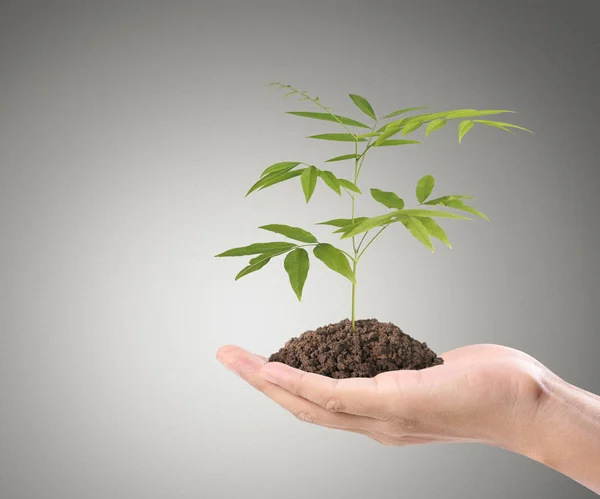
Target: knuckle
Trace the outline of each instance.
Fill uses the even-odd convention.
[[[331,397],[325,401],[324,407],[327,411],[332,412],[343,412],[345,409],[345,404],[340,399],[333,397]]]
[[[291,411],[295,418],[302,422],[310,423],[311,424],[315,424],[319,422],[319,418],[318,414],[310,411],[302,410],[293,410]]]

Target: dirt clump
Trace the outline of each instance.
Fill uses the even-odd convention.
[[[392,323],[384,323],[374,319],[355,320],[356,331],[352,333],[351,320],[345,319],[337,323],[334,323],[311,330],[289,340],[284,347],[269,357],[269,362],[280,362],[295,368],[337,379],[356,377],[373,377],[383,372],[398,370],[418,370],[443,364],[443,359],[429,348],[426,343],[417,341]]]

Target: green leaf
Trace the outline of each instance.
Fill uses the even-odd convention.
[[[317,243],[318,241],[314,235],[307,231],[303,229],[296,227],[280,224],[271,224],[267,225],[261,226],[259,228],[283,235],[291,239],[303,242],[310,243]]]
[[[446,202],[453,199],[475,199],[470,196],[464,195],[446,195],[448,196],[443,196],[426,202],[423,204],[428,205],[445,205]]]
[[[378,147],[385,146],[409,145],[412,144],[419,144],[423,143],[421,141],[400,139],[388,139],[390,140],[385,140],[381,143],[380,143]]]
[[[326,162],[334,162],[341,161],[349,159],[354,159],[354,161],[357,157],[357,155],[355,154],[345,154],[347,155],[343,155],[332,158],[325,161]]]
[[[402,135],[405,136],[421,127],[423,123],[420,121],[416,120],[406,123],[402,128]]]
[[[355,283],[355,278],[347,258],[343,252],[332,245],[327,243],[321,243],[314,247],[313,252],[316,258],[320,260],[329,268],[340,274],[348,279],[353,283]]]
[[[333,230],[333,234],[337,234],[339,233],[344,234],[350,231],[359,225],[363,220],[355,219],[354,223],[351,223],[345,226],[341,227],[334,231]],[[359,217],[362,219],[367,219],[367,217]]]
[[[371,132],[367,133],[358,135],[358,137],[362,138],[366,138],[378,136],[379,134],[379,132]]]
[[[350,97],[355,105],[364,113],[368,116],[375,120],[377,119],[374,110],[370,104],[365,98],[355,94],[349,94]]]
[[[273,250],[262,253],[257,256],[250,259],[249,261],[249,265],[242,269],[237,275],[235,279],[237,281],[238,279],[263,267],[274,257],[288,252],[291,248],[286,248],[282,250]]]
[[[402,215],[416,217],[436,217],[443,218],[456,219],[471,220],[470,218],[457,214],[450,212],[436,210],[418,209],[407,209],[393,212],[398,215]]]
[[[249,260],[249,264],[253,264],[268,258],[269,259],[282,254],[287,253],[290,249],[291,248],[286,248],[282,250],[273,250],[262,253],[257,256],[254,257]]]
[[[425,175],[418,181],[416,189],[416,196],[419,203],[423,203],[431,194],[435,184],[435,178],[431,175]]]
[[[262,177],[254,184],[252,186],[245,195],[248,196],[252,192],[269,184],[273,181],[276,180],[282,176],[287,173],[296,173],[294,172],[290,172],[295,166],[289,166],[279,171],[275,171],[268,174]]]
[[[474,122],[470,120],[464,120],[459,124],[458,131],[458,137],[459,143],[461,143],[463,138],[470,129],[474,126]]]
[[[326,134],[322,134],[306,137],[315,139],[335,141],[348,142],[352,142],[356,141],[363,142],[367,139],[361,138],[357,138],[355,135],[346,133],[330,133]]]
[[[259,190],[261,190],[276,184],[296,177],[301,175],[305,169],[304,167],[303,169],[284,172],[280,175],[261,186]]]
[[[411,116],[400,119],[389,123],[385,126],[385,130],[406,127],[407,125],[419,123],[421,125],[427,121],[428,119],[439,118],[439,113],[434,114],[424,114]]]
[[[465,109],[461,110],[457,110],[444,113],[447,119],[468,118],[472,117],[489,115],[507,113],[512,113],[515,111],[505,110],[485,110]]]
[[[288,253],[284,261],[284,267],[289,277],[290,283],[299,301],[301,300],[302,292],[308,273],[310,264],[308,254],[306,250],[302,248],[296,248],[296,249]]]
[[[323,222],[317,223],[317,225],[327,225],[337,227],[345,227],[353,223],[360,223],[362,221],[367,219],[367,217],[358,217],[354,219],[354,221],[351,219],[335,219]]]
[[[358,187],[352,182],[348,180],[340,178],[338,178],[341,187],[343,187],[348,190],[352,191],[359,194],[363,194],[362,193]]]
[[[280,242],[276,242],[256,243],[242,247],[233,248],[222,253],[215,255],[217,257],[231,257],[244,256],[258,254],[274,250],[283,250],[292,248],[297,246],[296,244],[285,241]]]
[[[386,119],[413,111],[418,110],[429,108],[431,107],[429,106],[423,106],[421,107],[416,107],[401,109],[397,111],[388,114],[382,117],[381,119]]]
[[[404,202],[398,195],[393,192],[385,191],[379,189],[374,188],[370,189],[371,194],[374,199],[388,208],[393,209],[402,210],[404,207]]]
[[[419,219],[428,232],[430,236],[434,237],[444,242],[448,248],[453,249],[447,237],[445,232],[433,218],[424,217]]]
[[[468,212],[473,214],[488,221],[490,221],[490,219],[484,214],[476,209],[472,207],[467,205],[463,205],[460,209],[460,210]]]
[[[507,131],[511,132],[508,128],[515,128],[521,130],[526,131],[532,134],[534,133],[530,130],[520,126],[504,122],[493,121],[487,120],[473,120],[474,122],[479,123],[486,124],[484,125],[500,128]]]
[[[389,223],[396,222],[395,217],[398,212],[393,212],[386,214],[368,218],[360,223],[351,228],[343,233],[342,240],[356,235],[373,229]]]
[[[448,120],[441,119],[437,119],[432,121],[427,125],[426,130],[426,136],[427,136],[434,131],[438,130],[442,128],[446,125],[447,121]]]
[[[410,116],[402,119],[390,122],[383,127],[383,130],[387,131],[391,128],[396,128],[401,127],[409,123],[417,121],[417,122],[424,123],[439,119],[449,119],[475,117],[480,116],[503,113],[513,111],[499,110],[486,110],[465,109],[461,110],[456,110],[431,113]]]
[[[479,211],[472,207],[467,205],[459,199],[452,199],[445,202],[444,205],[445,206],[474,214],[486,220],[486,221],[490,221],[488,217]]]
[[[301,180],[302,186],[306,201],[308,203],[315,189],[317,180],[317,170],[315,166],[310,166],[303,171],[301,176]]]
[[[408,217],[408,218],[402,221],[403,224],[415,238],[429,248],[434,253],[434,247],[431,241],[430,235],[426,228],[420,220],[412,217]]]
[[[344,238],[348,232],[355,229],[361,222],[355,222],[352,224],[348,225],[345,227],[341,227],[338,229],[333,231],[333,234],[341,234],[340,238],[344,239]]]
[[[323,171],[319,170],[318,174],[322,179],[326,185],[330,187],[336,193],[341,196],[341,190],[340,183],[336,176],[330,171]]]
[[[386,140],[400,132],[401,128],[402,127],[398,126],[396,127],[390,127],[385,129],[379,136],[374,143],[374,147],[378,147]]]
[[[236,275],[235,279],[236,281],[242,277],[258,270],[264,267],[270,261],[270,257],[268,257],[257,261],[246,266]]]
[[[416,115],[404,117],[393,121],[388,123],[383,126],[384,130],[388,130],[391,128],[400,128],[406,124],[410,122],[422,122],[424,117],[429,115],[422,114],[420,115]]]
[[[280,172],[284,170],[288,171],[292,169],[300,164],[300,162],[280,162],[274,164],[270,166],[261,173],[261,178],[268,174],[276,172]]]
[[[300,111],[298,112],[287,112],[287,114],[310,118],[327,121],[339,123],[340,122],[346,125],[359,127],[366,128],[370,128],[370,127],[358,121],[348,118],[342,116],[334,115],[328,113],[308,112],[304,112]]]
[[[267,175],[255,183],[246,194],[247,197],[251,192],[257,189],[261,190],[265,188],[278,183],[301,175],[301,174],[304,169],[299,170],[275,172]]]

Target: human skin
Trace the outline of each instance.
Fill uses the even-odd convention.
[[[218,349],[217,359],[233,372],[302,421],[361,434],[388,446],[435,443],[476,442],[503,448],[526,456],[558,471],[600,495],[600,397],[569,384],[528,354],[508,347],[490,344],[478,344],[459,348],[442,354],[444,364],[421,370],[405,370],[386,372],[371,378],[353,378],[337,380],[328,377],[302,371],[248,352],[236,346],[227,345]]]

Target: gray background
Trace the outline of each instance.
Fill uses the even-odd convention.
[[[366,163],[360,185],[395,190],[410,200],[416,180],[426,172],[436,175],[438,193],[470,193],[492,222],[450,222],[446,227],[455,249],[439,247],[433,256],[403,230],[391,230],[374,245],[359,269],[358,317],[392,321],[439,352],[472,343],[494,342],[528,351],[569,382],[600,393],[597,235],[599,42],[597,1],[211,1],[187,2],[2,2],[0,17],[0,493],[2,499],[130,498],[427,498],[436,495],[461,498],[592,497],[592,493],[558,473],[508,451],[471,444],[385,448],[361,436],[304,425],[221,367],[214,358],[218,347],[229,342],[268,355],[293,335],[349,316],[349,285],[315,262],[301,303],[296,302],[280,262],[235,283],[232,278],[245,262],[212,258],[219,251],[270,237],[255,227],[269,222],[311,227],[316,221],[348,215],[349,204],[320,185],[307,207],[297,180],[245,198],[243,194],[267,165],[284,160],[318,161],[347,151],[345,145],[305,140],[306,135],[336,130],[332,125],[285,115],[283,111],[312,109],[263,85],[273,80],[299,85],[342,114],[360,117],[346,94],[366,95],[380,115],[404,106],[431,105],[437,110],[467,107],[514,109],[509,120],[535,130],[535,136],[477,127],[458,145],[455,124],[429,137],[425,145],[377,150]],[[381,212],[365,195],[357,204],[360,215]],[[326,229],[314,228],[323,239],[336,242]],[[350,163],[339,163],[331,167],[342,175]]]

